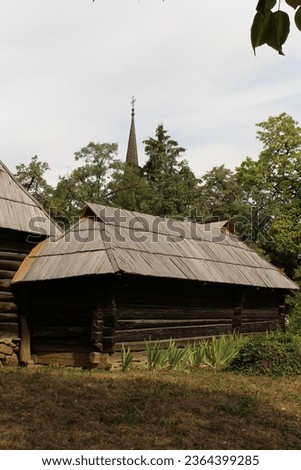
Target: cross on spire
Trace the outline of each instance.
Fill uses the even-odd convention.
[[[135,114],[135,104],[136,100],[134,96],[132,96],[131,104],[132,108],[132,116],[136,115]]]
[[[136,100],[134,96],[132,96],[131,103],[131,124],[129,138],[127,151],[126,160],[127,163],[136,166],[138,166],[138,156],[136,139],[135,122],[134,115],[135,117],[135,104]]]

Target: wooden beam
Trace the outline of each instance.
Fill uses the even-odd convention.
[[[18,323],[18,315],[14,313],[0,313],[0,323],[4,322],[4,323],[8,322],[13,323]],[[0,330],[1,328],[1,323],[0,325]]]
[[[11,271],[17,271],[19,268],[21,264],[21,262],[19,261],[9,260],[3,259],[2,260],[0,256],[0,269]]]
[[[3,270],[0,270],[0,279],[12,279],[14,276],[16,271],[5,270],[1,269]]]
[[[23,310],[24,309],[21,309],[20,316],[21,335],[20,354],[20,363],[23,364],[27,364],[30,362],[31,358],[31,348],[30,329],[28,320],[27,316]]]
[[[14,296],[12,292],[6,291],[0,291],[0,302],[7,301],[12,301],[14,300]]]
[[[0,259],[5,260],[19,261],[19,264],[25,259],[26,255],[26,254],[21,253],[17,253],[6,251],[0,251]]]
[[[0,313],[13,313],[17,312],[17,305],[13,302],[0,302]]]
[[[9,279],[0,279],[0,290],[3,291],[11,291],[11,280]]]
[[[0,339],[10,339],[19,338],[19,335],[18,324],[14,322],[2,322],[0,325]]]

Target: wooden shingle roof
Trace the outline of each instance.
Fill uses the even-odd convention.
[[[59,228],[43,208],[26,190],[15,178],[4,164],[0,160],[0,228],[14,230],[32,234],[39,234],[47,236],[56,236],[62,233]]]
[[[230,232],[222,230],[221,224],[200,224],[189,222],[182,222],[89,203],[83,216],[69,231],[54,242],[46,241],[37,246],[26,259],[12,282],[39,281],[98,274],[125,273],[146,276],[194,280],[208,282],[285,289],[298,289],[296,285],[275,267],[269,263]]]

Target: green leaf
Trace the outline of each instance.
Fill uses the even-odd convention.
[[[301,31],[301,8],[298,8],[295,14],[295,23],[298,29]]]
[[[290,29],[290,22],[288,14],[279,10],[271,14],[271,23],[272,27],[268,36],[266,43],[271,47],[278,51],[279,55],[284,55],[282,50],[282,46],[285,42],[288,36]]]
[[[257,12],[254,18],[251,28],[251,43],[255,53],[255,48],[260,46],[266,43],[269,36],[272,28],[271,19],[272,13],[270,12],[265,15],[260,12]]]
[[[299,6],[301,6],[301,0],[285,0],[288,5],[295,9]]]
[[[263,14],[267,13],[269,11],[273,9],[277,2],[277,0],[259,0],[259,1],[256,8],[257,11],[262,13]]]

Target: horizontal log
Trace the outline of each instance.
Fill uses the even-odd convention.
[[[127,296],[123,295],[117,296],[117,305],[129,306],[134,305],[138,307],[142,305],[155,305],[163,308],[167,306],[180,307],[199,308],[202,304],[209,308],[233,308],[233,298],[229,292],[227,297],[218,296],[218,291],[211,297],[207,297],[200,295],[196,297],[195,293],[190,296],[188,292],[183,295],[176,290],[176,294],[167,295],[156,291],[156,298],[153,291],[148,294],[139,294],[136,289],[132,294]]]
[[[123,344],[125,348],[129,347],[133,352],[138,352],[145,351],[146,347],[145,341],[126,341],[122,342],[116,342],[114,346],[114,351],[119,353],[122,349]],[[173,340],[178,347],[184,347],[188,344],[197,344],[201,341],[208,339],[210,339],[210,336],[194,336],[196,337],[178,338],[173,338]],[[164,339],[162,340],[157,340],[156,343],[160,345],[160,347],[164,348],[169,346],[170,339]]]
[[[0,330],[1,328],[1,323],[4,322],[4,323],[9,322],[18,323],[18,319],[19,319],[18,315],[14,313],[0,313]]]
[[[14,300],[14,296],[12,292],[6,291],[0,291],[0,301],[7,301]]]
[[[184,318],[195,319],[208,318],[212,319],[225,318],[232,318],[233,314],[233,309],[219,308],[193,307],[171,307],[173,306],[166,307],[150,305],[133,306],[123,305],[119,305],[118,312],[119,310],[119,319],[137,319],[142,318],[155,319],[159,318],[166,319],[180,319]]]
[[[34,246],[33,244],[29,244],[25,241],[17,240],[12,237],[12,238],[8,240],[3,240],[3,238],[0,242],[0,248],[1,252],[6,252],[18,254],[23,254],[23,255],[27,254],[31,251]]]
[[[15,273],[15,271],[5,270],[1,269],[3,270],[0,270],[0,279],[12,279],[14,277]]]
[[[230,318],[225,318],[213,319],[209,318],[203,319],[171,319],[170,320],[164,319],[149,319],[127,320],[118,319],[118,330],[134,329],[145,328],[160,328],[182,326],[190,326],[192,327],[197,326],[205,326],[214,325],[227,324],[231,325],[232,319]]]
[[[0,279],[0,290],[3,291],[11,291],[11,280],[9,279]]]
[[[249,309],[243,309],[242,312],[241,317],[244,319],[250,318],[255,319],[262,319],[262,320],[270,318],[274,318],[278,317],[278,307],[270,308],[261,308],[257,307],[259,308]]]
[[[0,251],[0,259],[4,260],[8,260],[17,261],[20,263],[24,260],[27,255],[27,254],[24,253],[4,251]]]
[[[17,312],[17,305],[13,302],[0,302],[0,313],[13,313]]]
[[[92,343],[86,344],[80,344],[80,343],[75,345],[65,344],[39,344],[33,343],[32,346],[32,351],[34,354],[38,352],[49,352],[51,349],[51,352],[82,352],[89,353],[95,351],[93,352],[98,352],[98,350]]]
[[[152,339],[152,340],[161,339],[193,337],[206,336],[210,336],[230,333],[232,330],[232,324],[222,324],[211,326],[207,325],[203,326],[185,327],[153,328],[130,330],[116,330],[115,337],[116,342],[135,341],[142,341]]]
[[[50,327],[42,327],[32,326],[32,333],[33,337],[37,338],[48,337],[55,337],[59,338],[60,337],[77,336],[82,337],[80,336],[90,335],[91,329],[87,327],[62,326]]]
[[[2,322],[0,325],[0,339],[15,339],[19,337],[18,324],[17,324],[13,322],[5,322],[7,323]]]
[[[270,330],[275,330],[279,326],[279,322],[277,321],[266,321],[264,322],[256,322],[242,323],[240,327],[240,332],[243,333],[249,333],[262,332]]]
[[[37,346],[38,345],[49,345],[48,350],[52,350],[51,349],[54,345],[63,346],[67,345],[74,346],[75,346],[75,350],[79,345],[81,346],[85,346],[93,344],[90,337],[43,337],[35,338],[33,335],[32,340],[32,346],[33,348]]]
[[[90,362],[90,353],[82,352],[52,352],[51,350],[48,352],[36,352],[35,354],[37,358],[37,364],[52,365],[66,366],[70,366],[88,368],[92,367],[92,364]]]
[[[2,270],[17,271],[19,268],[21,264],[21,262],[19,261],[9,260],[3,259],[2,260],[0,256],[0,269]]]

